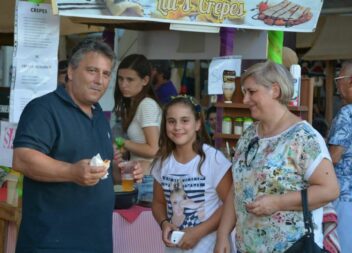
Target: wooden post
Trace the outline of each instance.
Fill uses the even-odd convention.
[[[195,98],[196,98],[199,103],[200,101],[200,93],[201,89],[200,82],[200,60],[195,60],[194,65],[194,71],[195,85]]]
[[[15,222],[18,231],[19,226],[21,218],[21,213],[20,208],[10,205],[5,202],[0,202],[0,249],[0,253],[6,252],[5,251],[5,247],[7,243],[7,230],[9,222]]]
[[[234,28],[221,27],[220,30],[220,56],[225,56],[232,55],[233,53],[234,46],[235,30]],[[222,121],[223,115],[223,109],[221,108],[217,108],[217,119],[216,132],[221,132]],[[218,138],[215,138],[215,146],[219,149],[222,145],[222,139]],[[217,102],[222,102],[223,100],[223,95],[218,95]]]
[[[5,235],[7,235],[6,224],[7,222],[4,220],[0,219],[0,236],[1,234],[0,241],[0,253],[4,253],[5,251],[6,240],[5,240],[7,236]]]
[[[330,125],[333,117],[333,106],[334,86],[334,80],[333,82],[334,74],[334,70],[333,65],[331,61],[326,61],[326,78],[325,82],[326,88],[326,98],[325,113],[325,117],[329,125]]]

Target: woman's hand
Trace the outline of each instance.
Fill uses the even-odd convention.
[[[263,195],[258,197],[252,202],[247,204],[246,205],[246,209],[248,213],[251,213],[257,216],[267,216],[272,214],[280,210],[279,207],[278,202],[279,196],[275,195]]]
[[[124,149],[122,148],[118,149],[116,145],[117,144],[113,144],[114,156],[114,158],[113,158],[116,163],[119,163],[123,161]]]
[[[227,236],[219,237],[221,236],[217,235],[217,240],[214,249],[214,253],[231,253],[231,249],[230,242]]]

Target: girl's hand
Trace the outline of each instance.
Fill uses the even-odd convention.
[[[231,249],[230,242],[227,236],[223,237],[225,238],[220,238],[218,234],[217,236],[217,240],[214,249],[214,253],[230,253],[231,251]]]
[[[123,161],[123,156],[124,152],[123,148],[119,149],[117,149],[116,144],[113,144],[114,154],[114,158],[113,158],[116,163],[119,163]]]
[[[167,247],[177,247],[177,245],[173,244],[170,240],[170,238],[172,231],[179,230],[177,226],[171,223],[167,222],[163,222],[161,229],[162,229],[162,239],[164,243]]]
[[[274,195],[264,195],[257,197],[253,202],[246,204],[246,209],[248,213],[251,213],[257,216],[268,216],[278,211],[279,211],[278,198],[278,196]]]
[[[186,228],[186,229],[182,231],[185,232],[185,233],[178,245],[178,247],[184,250],[188,250],[193,248],[199,241],[201,238],[201,233],[197,232],[197,227],[192,227],[194,228]]]

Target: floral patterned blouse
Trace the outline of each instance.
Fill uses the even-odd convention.
[[[262,195],[277,194],[283,194],[293,191],[299,191],[307,186],[307,181],[323,158],[331,159],[323,138],[314,128],[305,121],[300,121],[280,134],[269,138],[259,138],[257,134],[258,123],[253,123],[244,133],[237,144],[232,170],[234,182],[235,206],[237,219],[236,228],[236,245],[238,250],[243,253],[254,253],[283,252],[304,234],[303,215],[301,211],[279,211],[269,216],[259,217],[247,212],[244,204],[251,202],[256,198]],[[317,231],[321,236],[315,236],[315,240],[322,246],[322,233],[321,227],[322,212],[320,207],[320,220],[315,218],[313,213],[313,222],[320,225]]]

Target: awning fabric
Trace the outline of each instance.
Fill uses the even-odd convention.
[[[342,59],[340,60],[352,59],[352,49],[351,45],[352,37],[352,16],[342,16],[335,15],[331,16],[326,16],[321,31],[317,31],[316,36],[314,40],[311,48],[302,58],[305,60],[335,60]]]

